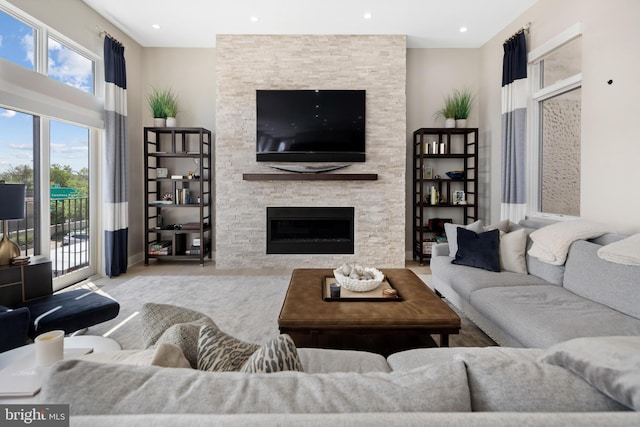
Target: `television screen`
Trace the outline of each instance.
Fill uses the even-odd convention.
[[[257,161],[328,162],[365,162],[365,90],[257,90],[256,96],[257,116]]]

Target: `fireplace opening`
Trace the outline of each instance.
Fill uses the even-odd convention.
[[[354,254],[354,207],[267,207],[267,254]]]

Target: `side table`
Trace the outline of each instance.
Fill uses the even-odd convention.
[[[95,336],[85,335],[84,336],[64,337],[64,343],[65,353],[70,349],[92,348],[94,352],[105,352],[122,350],[120,344],[113,339],[100,336]],[[0,376],[7,373],[7,371],[13,369],[11,365],[18,365],[23,369],[31,366],[35,366],[35,345],[30,344],[0,353]],[[8,397],[0,396],[0,403],[31,403],[35,401],[37,395],[30,397]],[[69,357],[66,353],[65,358]]]

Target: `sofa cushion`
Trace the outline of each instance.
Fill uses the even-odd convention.
[[[526,347],[545,348],[557,343],[578,337],[618,335],[640,335],[640,320],[621,313],[608,307],[581,297],[561,287],[553,285],[537,286],[499,287],[480,289],[471,294],[470,301],[475,309],[505,332],[514,337]]]
[[[248,373],[271,373],[285,371],[303,371],[301,363],[294,343],[290,336],[286,334],[282,334],[263,345],[253,354],[249,358],[244,364],[240,371]]]
[[[585,381],[564,368],[534,361],[522,359],[506,353],[494,352],[489,356],[482,353],[462,352],[455,356],[456,360],[463,361],[466,365],[473,411],[530,412],[573,412],[618,411],[628,410],[625,406],[601,393]]]
[[[479,356],[492,357],[496,354],[504,354],[517,359],[525,361],[536,361],[543,351],[540,349],[517,348],[492,346],[494,347],[458,347],[422,348],[407,350],[392,354],[387,359],[389,365],[393,371],[405,371],[432,364],[455,361],[457,355],[463,353],[477,354]]]
[[[586,241],[577,241],[571,246],[565,269],[564,287],[576,294],[611,307],[621,312],[640,319],[640,266],[629,266],[609,262],[600,258],[597,253],[602,246]]]
[[[640,337],[600,337],[598,338],[579,338],[555,345],[546,350],[540,357],[540,361],[564,367],[583,379],[606,395],[625,405],[638,411],[640,410]]]
[[[500,272],[500,265],[499,247],[500,239],[498,229],[480,233],[476,233],[470,230],[460,228],[457,233],[458,250],[452,263],[458,265],[463,265],[496,272]]]
[[[381,412],[448,412],[469,411],[471,406],[465,368],[463,362],[452,362],[429,366],[406,372],[394,372],[310,374],[290,371],[270,374],[251,374],[236,372],[223,372],[215,373],[189,369],[99,364],[80,360],[65,360],[57,363],[48,371],[42,385],[41,401],[51,404],[62,403],[70,405],[71,415],[93,414],[204,413],[308,413]]]
[[[465,225],[446,223],[444,225],[446,235],[449,246],[449,256],[453,258],[455,257],[457,252],[458,246],[457,234],[458,228],[462,228],[473,231],[476,233],[480,233],[484,231],[483,225],[482,221],[479,220],[467,225]]]
[[[90,353],[79,358],[85,360],[102,363],[111,363],[132,365],[149,366],[174,367],[179,368],[191,368],[190,364],[183,354],[179,347],[168,343],[163,343],[154,348],[143,350],[123,350],[106,352]]]
[[[144,347],[148,348],[159,343],[170,343],[179,346],[194,369],[197,365],[197,345],[201,326],[216,324],[206,315],[196,311],[181,307],[166,304],[146,303],[141,310],[141,325]]]
[[[233,371],[239,371],[247,360],[260,348],[260,345],[245,342],[229,335],[220,330],[217,326],[207,325],[201,327],[197,347],[197,369],[214,372]]]
[[[382,355],[363,351],[345,350],[339,350],[316,348],[298,348],[297,350],[301,361],[304,372],[311,373],[354,372],[364,373],[365,372],[390,372],[391,370],[387,361]]]
[[[458,265],[452,264],[450,257],[445,256],[432,257],[430,264],[433,276],[446,283],[465,300],[469,301],[471,293],[479,289],[490,287],[516,287],[530,285],[544,285],[548,284],[545,280],[533,275],[525,275],[506,271],[500,272],[495,272]]]

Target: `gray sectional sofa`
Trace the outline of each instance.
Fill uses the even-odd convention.
[[[278,425],[313,426],[465,425],[482,426],[542,425],[621,426],[640,425],[640,413],[632,410],[640,407],[640,384],[628,380],[629,370],[640,358],[640,339],[630,343],[614,339],[610,341],[581,343],[569,342],[546,350],[492,347],[484,348],[450,348],[416,349],[393,354],[386,359],[380,355],[354,351],[315,349],[298,349],[304,372],[280,372],[265,374],[233,372],[207,372],[194,369],[151,366],[136,366],[81,360],[63,361],[51,368],[38,399],[45,404],[70,404],[71,425],[111,426]],[[604,361],[629,344],[636,350],[630,360],[621,362],[615,375],[602,376],[604,385],[584,372],[576,374],[565,358],[571,351],[578,362],[583,355],[601,352]]]
[[[640,336],[640,267],[613,263],[600,258],[597,252],[602,246],[621,240],[627,236],[606,234],[591,240],[577,240],[571,244],[565,265],[551,265],[531,256],[526,256],[528,274],[505,271],[495,272],[467,266],[452,264],[447,243],[434,245],[431,263],[433,287],[466,315],[500,345],[512,347],[546,348],[553,344],[573,338],[597,336],[626,335]],[[524,227],[529,233],[550,223],[525,220],[516,225],[512,224],[510,231]],[[532,244],[529,238],[528,247]]]

